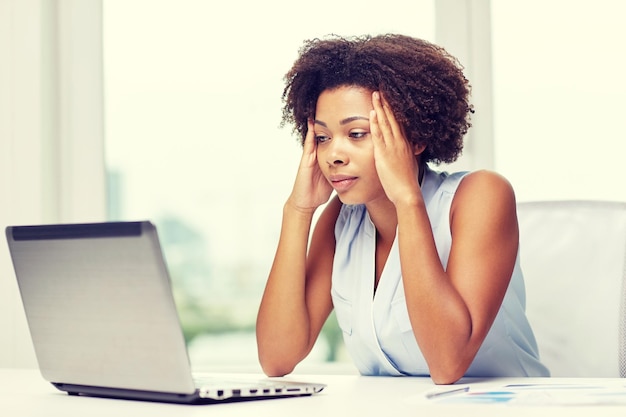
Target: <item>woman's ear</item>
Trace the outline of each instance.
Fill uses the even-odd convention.
[[[419,155],[425,150],[426,146],[427,145],[419,144],[413,144],[413,151],[415,156]]]

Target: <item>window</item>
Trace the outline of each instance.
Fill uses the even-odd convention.
[[[105,121],[107,166],[109,182],[109,216],[111,220],[152,219],[159,229],[194,367],[204,367],[225,364],[257,364],[253,323],[278,239],[282,207],[291,190],[301,150],[289,127],[280,128],[282,81],[304,39],[335,33],[345,35],[388,32],[399,32],[434,40],[434,0],[387,1],[384,8],[370,7],[358,1],[319,0],[312,6],[283,0],[214,3],[200,0],[168,1],[133,0],[104,2]],[[331,319],[308,361],[342,360],[340,337]]]

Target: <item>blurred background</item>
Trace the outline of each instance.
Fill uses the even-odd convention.
[[[384,2],[319,0],[311,4],[280,0],[227,2],[196,0],[0,0],[0,186],[0,221],[3,225],[47,222],[151,219],[158,226],[194,368],[258,367],[254,331],[256,313],[278,239],[282,207],[290,192],[301,149],[289,126],[280,128],[282,81],[304,40],[329,34],[354,35],[394,32],[420,37],[441,44],[460,60],[472,85],[476,112],[463,157],[446,170],[489,168],[502,173],[513,183],[519,201],[555,199],[598,199],[626,201],[626,179],[624,115],[626,111],[625,3],[619,0],[388,0]],[[0,242],[0,366],[35,366],[6,246]],[[332,315],[305,366],[315,367],[330,361],[350,365]]]

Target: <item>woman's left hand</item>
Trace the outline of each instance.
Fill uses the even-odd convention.
[[[382,185],[388,198],[396,205],[403,199],[407,201],[412,201],[421,193],[418,180],[418,164],[416,158],[415,146],[409,143],[388,104],[378,91],[372,94],[373,109],[370,114],[370,125],[374,150],[375,165]]]

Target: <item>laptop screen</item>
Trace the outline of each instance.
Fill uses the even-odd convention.
[[[190,393],[195,390],[191,377],[189,361],[171,289],[170,281],[154,225],[149,222],[123,222],[117,223],[17,226],[7,228],[7,238],[39,366],[45,379],[55,383],[107,386],[127,389]]]

